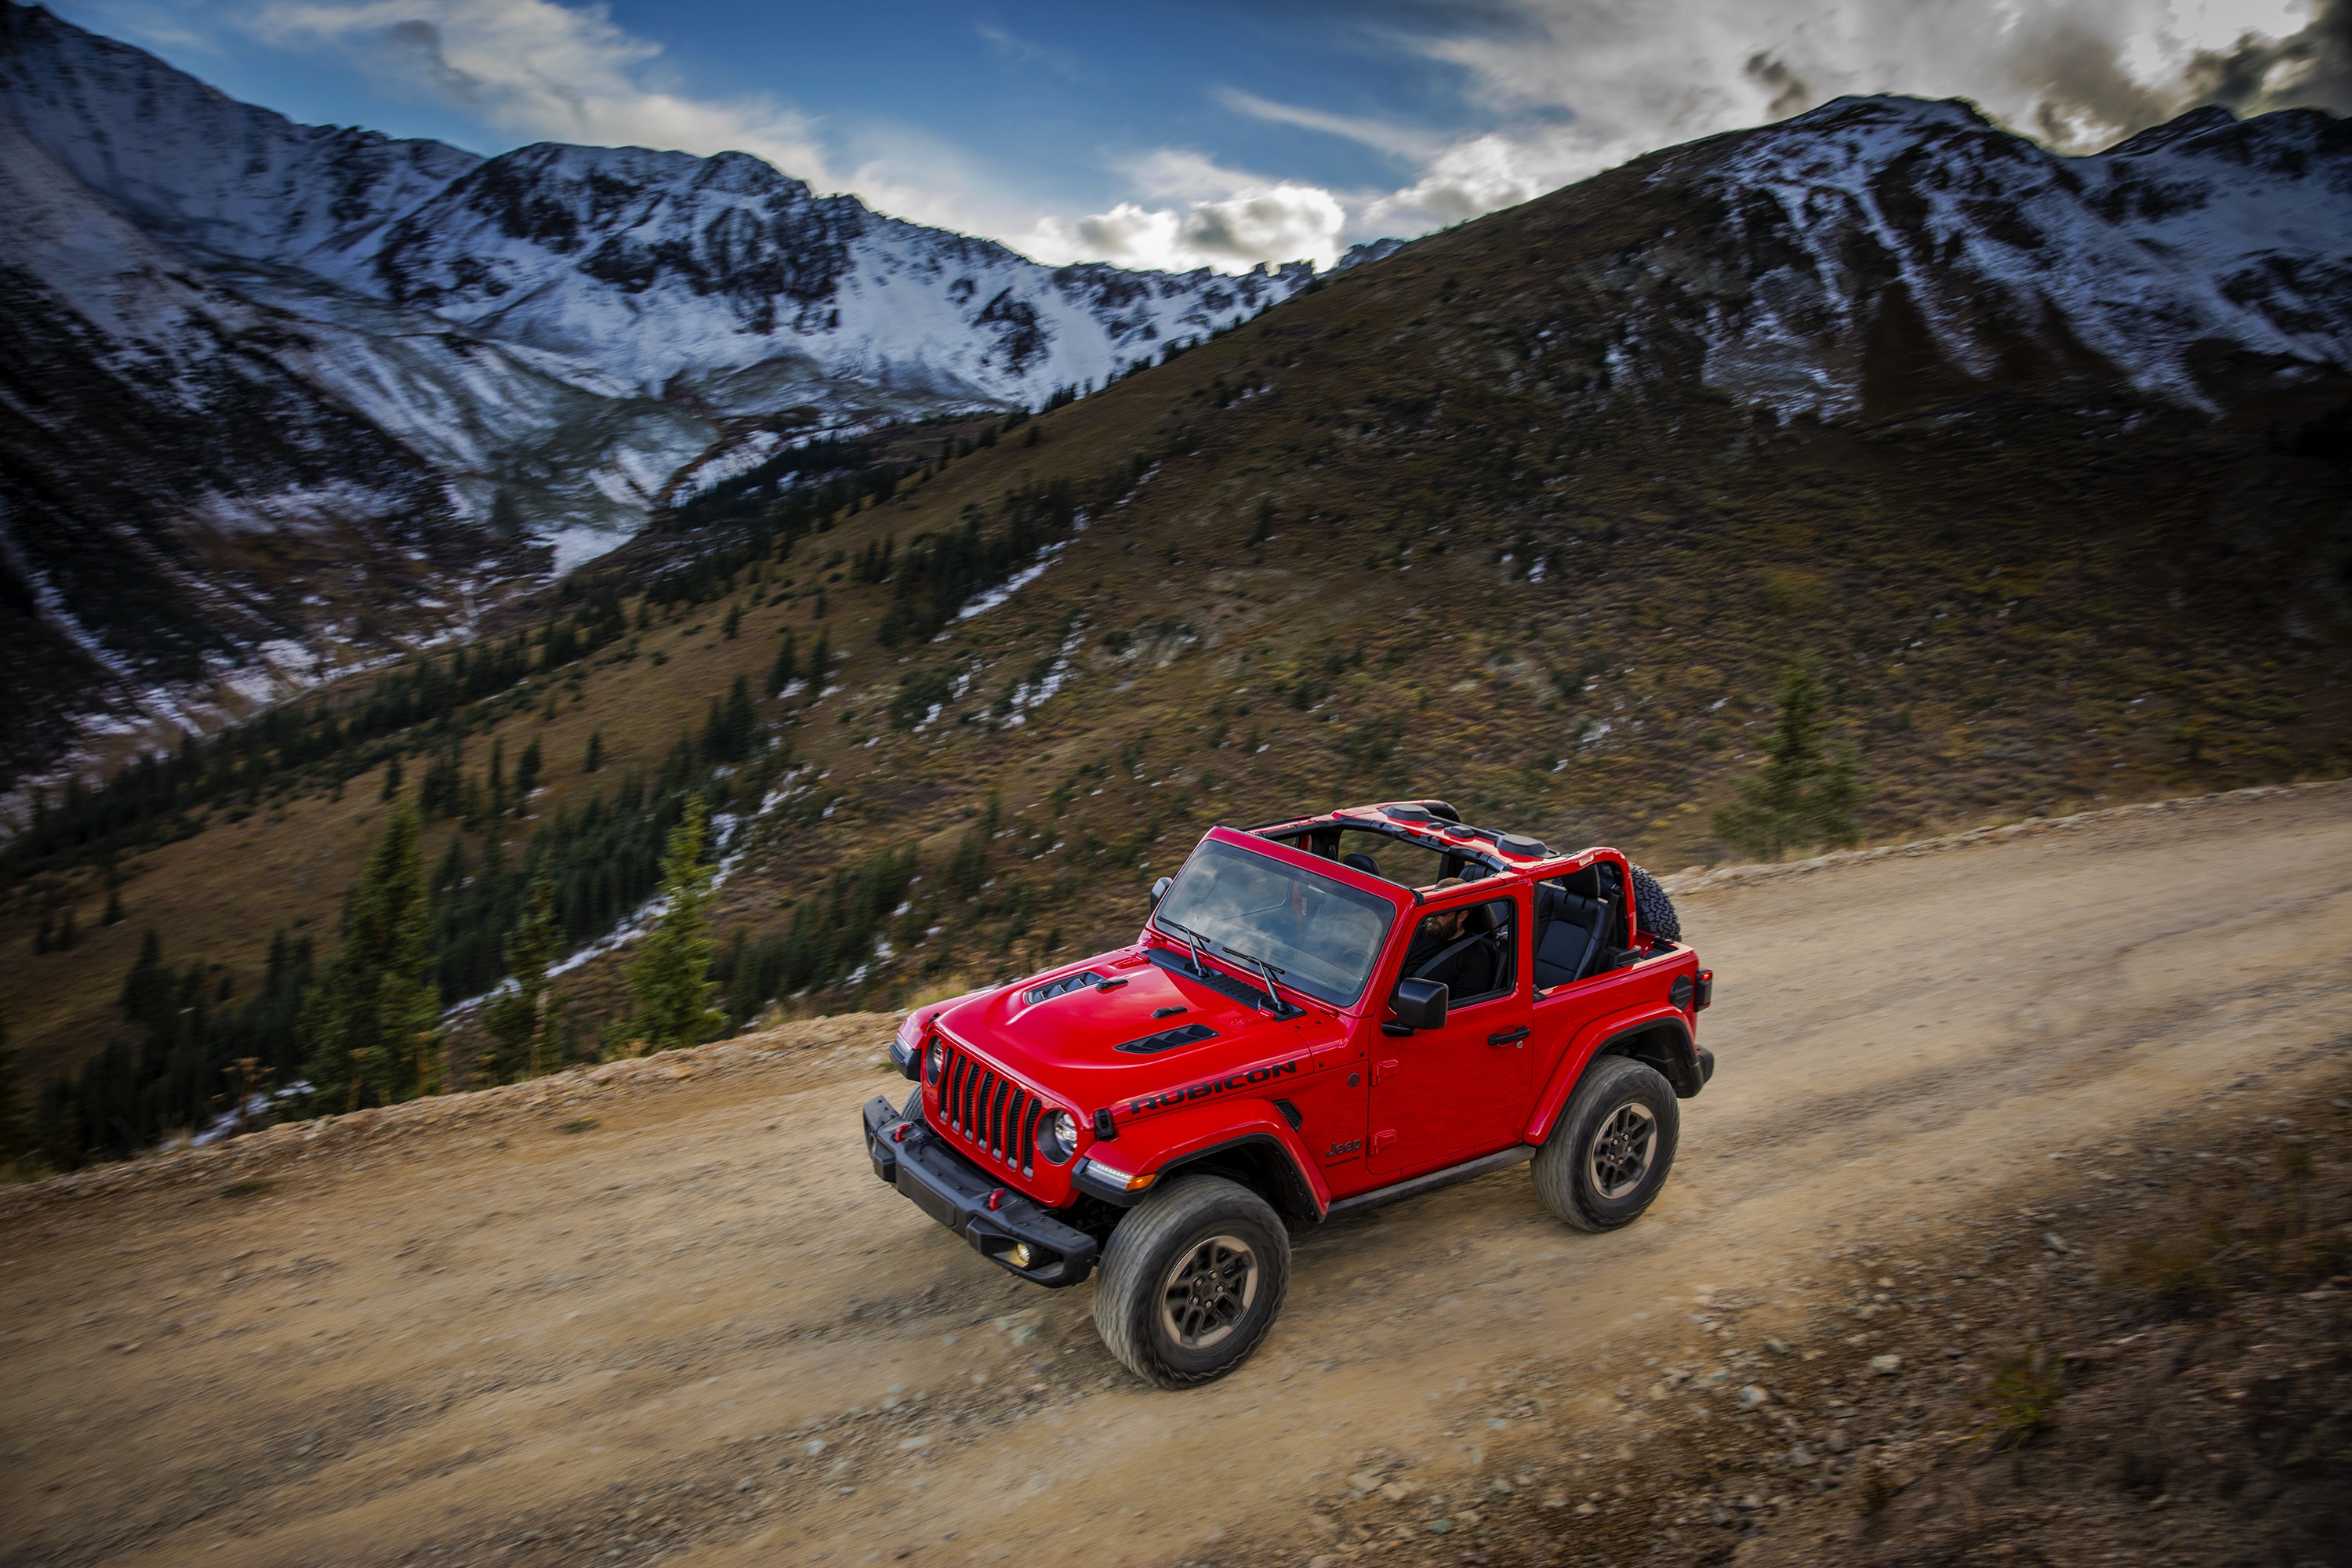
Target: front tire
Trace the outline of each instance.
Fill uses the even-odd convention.
[[[1679,1106],[1669,1082],[1648,1064],[1624,1057],[1608,1057],[1590,1064],[1531,1166],[1537,1195],[1554,1215],[1574,1227],[1592,1233],[1617,1228],[1639,1217],[1656,1197],[1670,1172],[1678,1139]]]
[[[1116,1358],[1135,1374],[1167,1389],[1192,1386],[1223,1377],[1248,1357],[1269,1331],[1286,1293],[1290,1264],[1289,1237],[1278,1215],[1256,1193],[1223,1177],[1195,1175],[1149,1194],[1126,1214],[1111,1235],[1097,1279],[1093,1311],[1099,1336]]]

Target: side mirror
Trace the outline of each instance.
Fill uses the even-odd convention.
[[[1391,1005],[1400,1026],[1412,1030],[1437,1029],[1445,1024],[1450,1000],[1449,987],[1444,984],[1423,978],[1407,978],[1400,981],[1392,995]]]
[[[1150,900],[1153,909],[1160,901],[1172,884],[1172,877],[1163,876],[1155,880],[1150,890]]]

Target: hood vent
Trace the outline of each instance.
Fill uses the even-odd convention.
[[[1102,982],[1105,977],[1090,969],[1060,977],[1047,984],[1034,987],[1023,994],[1023,1004],[1031,1006]]]
[[[1115,1047],[1118,1051],[1133,1054],[1152,1054],[1216,1037],[1220,1031],[1206,1025],[1194,1024],[1163,1031],[1120,1044]]]

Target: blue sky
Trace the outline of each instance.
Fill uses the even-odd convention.
[[[1302,257],[1327,265],[1355,239],[1418,233],[1522,200],[1660,146],[1801,110],[1843,92],[1892,91],[1973,98],[2001,121],[2067,151],[2086,151],[2195,103],[2226,78],[2243,109],[2304,100],[2346,110],[2337,26],[2312,21],[2311,0],[1874,0],[1859,9],[1843,0],[1326,0],[856,4],[522,0],[50,0],[68,20],[147,47],[227,92],[306,121],[358,124],[494,153],[539,139],[753,152],[825,191],[851,190],[883,212],[992,237],[1046,260],[1234,268]]]

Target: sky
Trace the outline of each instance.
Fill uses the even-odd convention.
[[[487,154],[541,141],[753,153],[824,193],[851,192],[882,213],[997,239],[1045,262],[1233,270],[1301,258],[1327,267],[1356,241],[1417,235],[1523,201],[1657,148],[1786,117],[1848,93],[1969,98],[1998,122],[2066,153],[2084,153],[2206,102],[2247,113],[2301,105],[2352,113],[2352,0],[1057,0],[975,5],[946,0],[47,0],[68,21],[138,45],[232,95],[301,120],[436,138]]]

